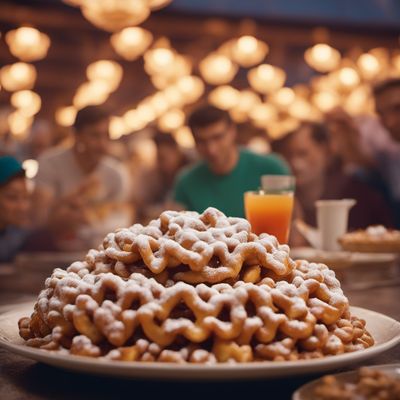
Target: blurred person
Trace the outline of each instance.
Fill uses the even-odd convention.
[[[131,216],[126,215],[125,205],[129,195],[129,176],[123,166],[116,160],[108,157],[107,152],[109,144],[108,115],[97,107],[88,107],[79,111],[76,117],[73,131],[75,140],[72,146],[65,148],[57,148],[49,150],[39,157],[39,169],[35,181],[34,204],[34,215],[38,226],[46,225],[56,236],[60,248],[67,250],[76,250],[94,245],[95,240],[100,240],[101,236],[121,225],[129,225]]]
[[[12,260],[24,244],[28,234],[30,200],[25,177],[25,172],[21,165],[14,157],[8,156],[1,156],[0,159],[0,262],[8,262]]]
[[[149,169],[143,169],[138,184],[140,188],[134,197],[139,219],[142,223],[146,223],[150,220],[157,217],[163,211],[168,208],[177,208],[171,200],[174,183],[178,174],[190,161],[189,157],[179,146],[174,138],[170,133],[154,132],[153,139],[156,150],[156,156],[155,165]]]
[[[388,195],[396,220],[395,225],[400,229],[400,79],[390,79],[375,86],[373,90],[376,111],[379,119],[371,117],[364,117],[352,118],[341,109],[334,110],[327,115],[327,122],[333,141],[333,147],[350,167],[352,172],[364,178],[366,182],[380,189],[383,193]]]
[[[237,130],[228,113],[211,106],[206,106],[193,111],[188,120],[188,124],[192,131],[196,145],[196,149],[203,160],[182,172],[177,179],[174,192],[174,200],[186,209],[201,212],[209,206],[216,207],[229,216],[244,217],[244,207],[243,196],[246,191],[258,190],[261,184],[261,175],[286,175],[290,173],[288,166],[279,156],[274,154],[262,155],[256,154],[246,149],[239,148],[236,141],[237,137]]]
[[[299,128],[272,143],[272,148],[283,155],[288,162],[296,179],[296,196],[295,217],[302,219],[308,224],[316,227],[316,214],[315,201],[322,199],[332,199],[353,198],[358,203],[351,209],[349,217],[349,229],[365,228],[370,225],[381,224],[392,227],[393,221],[388,206],[381,195],[357,179],[343,173],[341,160],[335,158],[330,146],[328,130],[322,125],[314,123],[303,123]],[[292,238],[296,245],[303,244],[299,238]]]

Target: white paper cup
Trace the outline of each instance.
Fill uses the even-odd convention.
[[[341,250],[338,242],[338,238],[347,232],[349,210],[356,204],[356,200],[352,199],[344,199],[340,200],[319,200],[316,202],[317,214],[317,224],[320,235],[320,250],[334,251]]]

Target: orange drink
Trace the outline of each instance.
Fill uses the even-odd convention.
[[[252,231],[256,234],[266,233],[276,236],[280,243],[287,243],[288,241],[291,220],[294,200],[293,196],[294,194],[295,180],[294,176],[271,175],[263,175],[261,179],[262,190],[255,192],[246,192],[244,199],[246,217],[252,226]]]
[[[262,192],[245,192],[245,211],[246,217],[252,226],[252,231],[256,234],[267,233],[276,236],[280,243],[287,243],[288,239],[293,206],[293,193],[271,194],[266,194]]]

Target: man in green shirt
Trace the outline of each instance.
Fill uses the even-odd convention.
[[[235,124],[231,120],[228,113],[211,106],[205,106],[192,113],[188,120],[188,124],[192,131],[196,144],[196,149],[204,160],[183,171],[176,180],[174,192],[174,200],[188,210],[203,212],[207,207],[212,206],[217,208],[229,216],[244,217],[243,195],[247,191],[259,189],[262,175],[286,175],[291,174],[287,165],[279,156],[274,154],[264,155],[259,155],[247,150],[239,148],[236,142],[237,133]]]

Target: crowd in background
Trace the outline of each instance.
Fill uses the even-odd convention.
[[[84,250],[98,245],[107,233],[119,227],[139,223],[146,223],[166,209],[192,209],[200,212],[207,206],[216,206],[231,216],[243,216],[243,191],[258,189],[260,176],[264,174],[293,174],[296,178],[296,198],[294,216],[314,226],[316,222],[314,202],[319,199],[353,198],[358,201],[350,214],[349,229],[355,229],[377,224],[400,228],[400,80],[391,80],[378,85],[374,91],[376,116],[350,117],[344,110],[337,108],[326,114],[323,123],[304,122],[296,129],[278,140],[266,142],[267,146],[250,146],[250,137],[242,135],[227,113],[210,106],[199,108],[189,117],[188,124],[192,131],[196,145],[194,150],[182,149],[171,135],[155,131],[149,133],[140,141],[136,137],[122,144],[108,138],[108,115],[98,107],[89,107],[79,112],[70,135],[52,131],[46,124],[35,126],[24,145],[0,142],[0,262],[10,261],[20,251],[61,251]],[[32,183],[26,181],[20,161],[27,157],[38,158],[39,170]],[[291,244],[304,244],[304,239],[293,230]],[[265,153],[269,147],[274,153],[255,155],[254,150]]]

